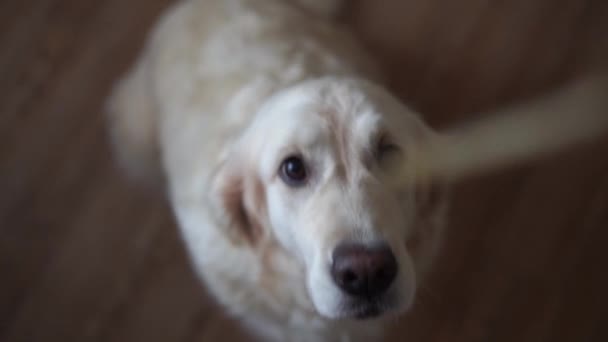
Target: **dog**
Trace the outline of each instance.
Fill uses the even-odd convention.
[[[436,141],[437,135],[417,114],[384,89],[378,66],[348,30],[334,20],[340,0],[179,0],[157,23],[139,60],[113,90],[108,105],[112,139],[117,157],[130,174],[165,188],[196,274],[223,307],[263,340],[284,341],[333,341],[378,340],[387,323],[412,308],[416,294],[441,245],[447,208],[447,185],[442,182],[410,182],[397,185],[390,180],[396,166],[415,162],[413,147]]]

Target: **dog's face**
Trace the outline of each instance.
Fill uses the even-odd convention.
[[[228,205],[239,203],[234,211],[244,225],[257,232],[251,235],[268,234],[304,265],[309,296],[318,312],[327,318],[367,318],[406,310],[412,304],[416,286],[415,256],[408,248],[407,240],[416,234],[416,190],[394,188],[389,181],[389,174],[396,161],[407,161],[408,146],[414,141],[432,133],[419,119],[380,88],[358,81],[326,79],[309,82],[281,92],[266,103],[237,146],[238,162],[233,163],[243,174],[238,183],[223,201]],[[237,193],[240,200],[230,197]]]

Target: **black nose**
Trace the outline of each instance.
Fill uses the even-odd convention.
[[[366,246],[361,244],[347,243],[342,243],[333,251],[333,262],[331,268],[331,273],[335,283],[344,291],[352,296],[363,297],[371,297],[379,295],[386,291],[395,278],[397,273],[397,265],[396,260],[389,247],[385,245],[373,246]]]

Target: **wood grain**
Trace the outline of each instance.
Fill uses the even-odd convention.
[[[169,0],[6,0],[0,3],[0,260],[0,341],[179,341],[248,340],[212,302],[192,274],[167,205],[160,195],[130,184],[115,167],[108,147],[102,108],[110,86],[138,54],[146,33]],[[567,151],[557,156],[464,182],[455,188],[448,240],[431,281],[422,289],[415,310],[401,321],[392,341],[608,341],[608,255],[608,138],[595,144]],[[392,87],[399,96],[426,115],[427,121],[439,128],[475,117],[476,112],[526,98],[584,73],[606,68],[608,59],[608,2],[600,0],[422,1],[354,1],[344,16],[387,68]]]

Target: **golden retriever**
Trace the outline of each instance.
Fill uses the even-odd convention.
[[[391,180],[392,168],[411,161],[411,147],[423,145],[437,136],[414,112],[394,98],[381,84],[374,63],[347,30],[331,20],[340,1],[320,0],[182,0],[175,4],[159,21],[139,61],[113,92],[109,105],[113,139],[117,154],[129,171],[165,186],[196,273],[222,305],[264,340],[301,341],[365,340],[379,338],[386,318],[405,312],[412,306],[418,284],[431,264],[441,238],[446,207],[445,190],[441,183],[430,186],[395,185]]]

